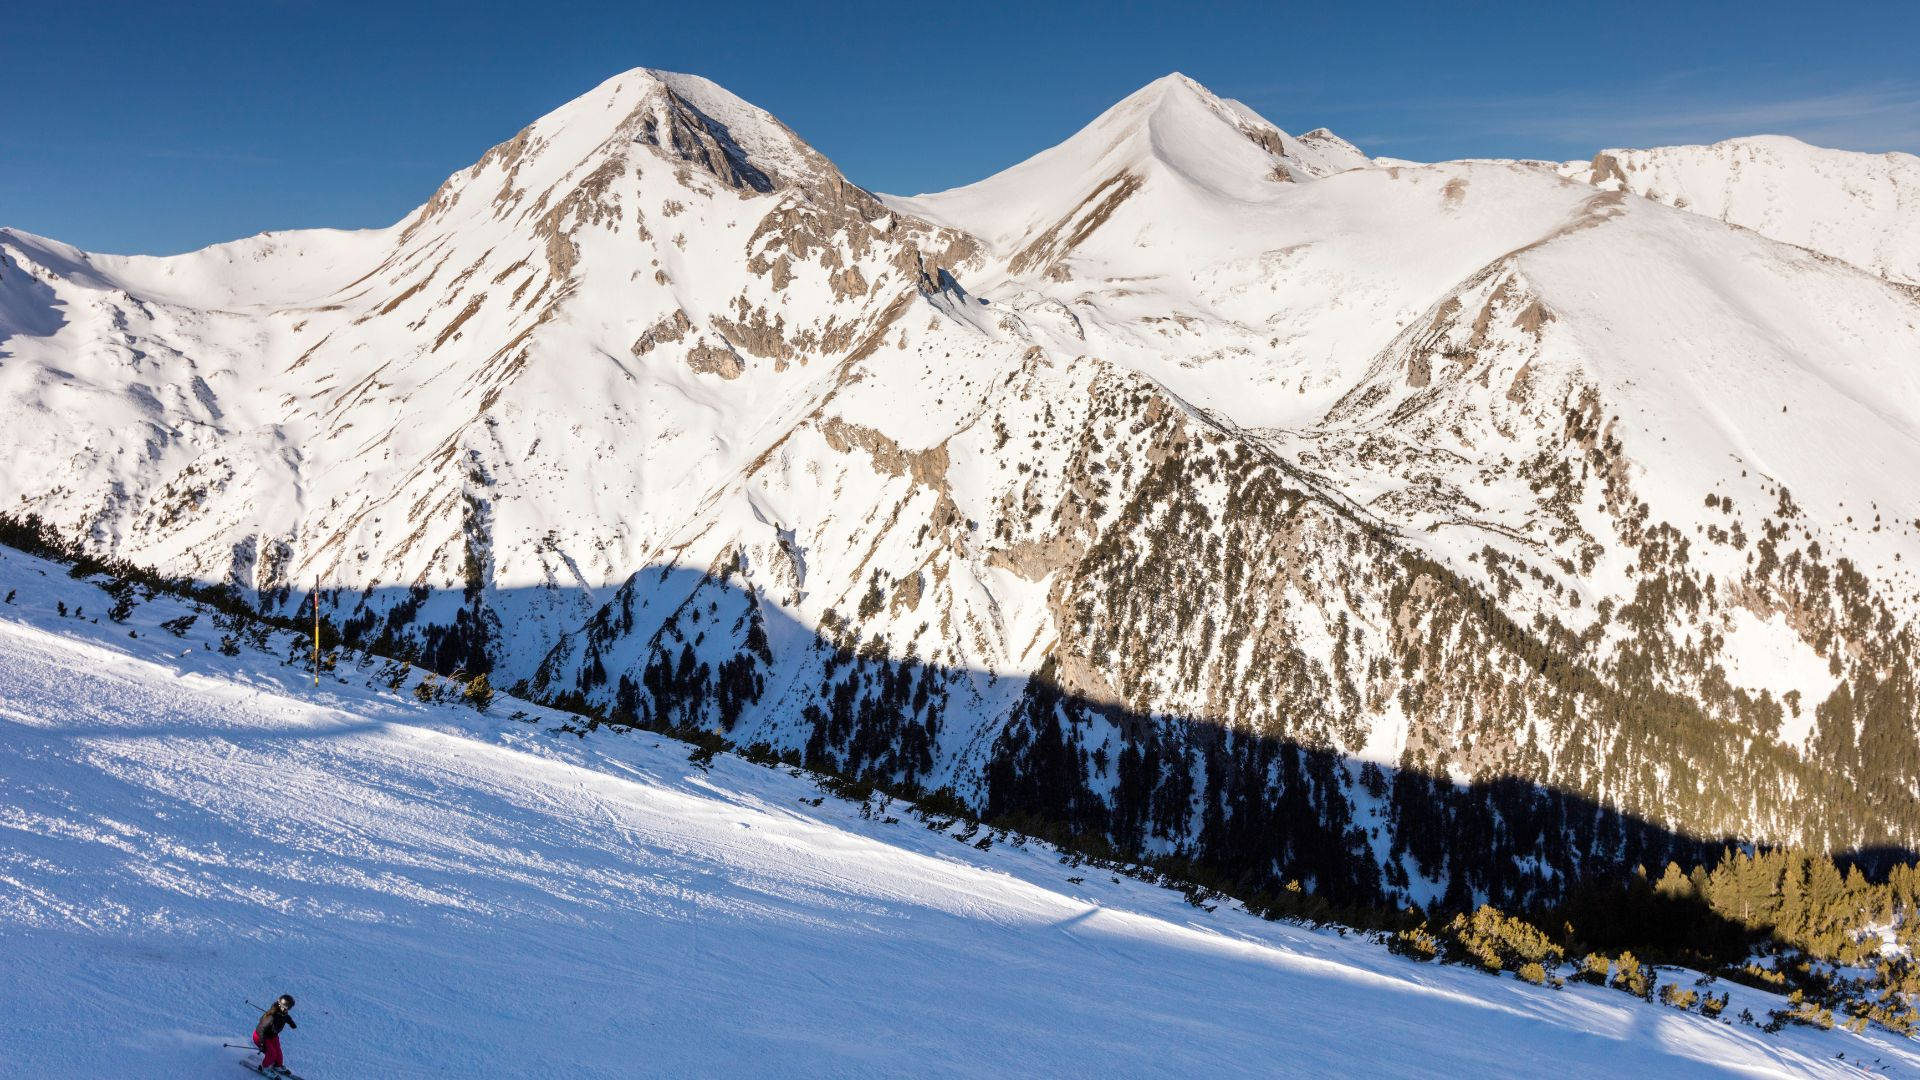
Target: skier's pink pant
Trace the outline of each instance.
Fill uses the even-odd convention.
[[[263,1056],[261,1067],[283,1067],[282,1055],[279,1040],[277,1034],[268,1036],[263,1041],[257,1032],[254,1036],[254,1043],[260,1050]]]

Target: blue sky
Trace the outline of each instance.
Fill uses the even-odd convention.
[[[650,66],[701,73],[778,115],[867,188],[898,192],[934,190],[975,180],[1060,140],[1137,86],[1175,69],[1251,105],[1290,132],[1327,125],[1373,153],[1420,159],[1472,156],[1583,157],[1604,146],[1665,144],[1775,131],[1846,149],[1920,151],[1920,5],[1701,4],[1214,4],[1203,9],[1113,2],[1040,5],[702,2],[358,5],[312,2],[121,4],[73,1],[13,4],[0,19],[0,221],[101,251],[174,252],[274,228],[387,225],[425,200],[440,180],[542,113],[627,67]]]

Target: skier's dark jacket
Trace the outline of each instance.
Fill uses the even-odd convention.
[[[255,1036],[262,1041],[276,1037],[285,1026],[297,1029],[297,1025],[286,1010],[277,1001],[264,1012],[255,1027]]]

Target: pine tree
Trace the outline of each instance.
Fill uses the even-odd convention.
[[[483,672],[475,676],[467,682],[463,690],[463,698],[477,710],[484,712],[491,706],[495,695],[487,675]]]

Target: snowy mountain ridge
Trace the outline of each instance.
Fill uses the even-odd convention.
[[[704,728],[802,753],[813,766],[921,790],[949,787],[978,809],[1142,853],[1181,853],[1266,889],[1297,880],[1345,902],[1524,900],[1585,869],[1696,856],[1732,836],[1841,850],[1920,844],[1918,705],[1920,527],[1920,297],[1898,280],[1772,237],[1789,220],[1682,212],[1602,177],[1505,162],[1376,164],[1324,129],[1298,138],[1177,74],[1148,85],[1056,148],[969,187],[906,199],[864,192],[777,120],[705,80],[638,69],[616,77],[501,143],[387,230],[272,234],[169,259],[105,257],[0,230],[0,506],[94,552],[236,590],[268,613],[297,612],[316,581],[345,640],[631,724]],[[1848,199],[1805,185],[1805,221],[1852,220]],[[1751,158],[1740,182],[1767,191],[1772,159]]]
[[[1815,147],[1791,137],[1774,135],[1731,139],[1708,146],[1676,146],[1641,150],[1607,149],[1586,162],[1567,162],[1560,174],[1607,189],[1625,191],[1751,229],[1766,236],[1846,260],[1893,281],[1920,286],[1920,157],[1904,153],[1868,154]]]

